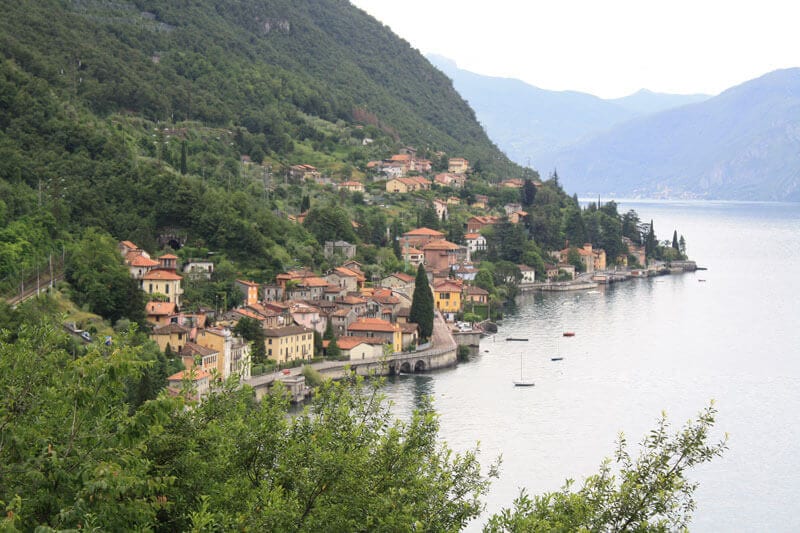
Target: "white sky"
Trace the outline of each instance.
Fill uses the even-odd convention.
[[[784,0],[516,0],[350,0],[354,4],[381,21],[423,53],[435,53],[455,60],[462,69],[486,75],[516,78],[541,88],[552,90],[576,90],[607,98],[624,96],[643,88],[658,92],[716,94],[730,87],[777,69],[800,66],[800,1]]]

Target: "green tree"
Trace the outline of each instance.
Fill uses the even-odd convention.
[[[329,319],[326,323],[326,327],[323,334],[323,340],[331,340],[335,338],[333,327],[333,322]]]
[[[651,219],[647,233],[645,241],[645,251],[647,257],[654,257],[657,251],[658,242],[654,230],[653,220]]]
[[[674,230],[672,241],[671,245],[673,249],[680,252],[680,249],[677,231],[678,230]]]
[[[440,228],[441,222],[438,217],[435,209],[431,203],[426,203],[418,212],[418,226],[436,230]]]
[[[265,338],[264,331],[259,321],[246,317],[242,317],[236,324],[233,329],[233,333],[243,338],[247,341],[251,343],[252,355],[252,360],[254,364],[261,364],[265,362],[267,358],[266,353]]]
[[[341,358],[341,350],[338,345],[336,337],[333,337],[329,342],[326,352],[327,357],[335,360]]]
[[[567,254],[567,262],[574,266],[577,272],[583,272],[586,270],[585,265],[577,248],[575,247],[570,247]]]
[[[640,454],[635,459],[629,453],[626,439],[620,435],[613,465],[609,459],[603,462],[598,473],[587,478],[579,490],[573,490],[571,480],[560,490],[532,498],[523,490],[511,509],[506,509],[491,517],[485,529],[489,532],[514,531],[640,531],[645,532],[686,531],[695,507],[693,495],[698,485],[685,477],[688,469],[721,456],[727,446],[727,438],[715,443],[709,443],[709,433],[714,423],[716,412],[712,404],[680,430],[672,434],[666,416],[662,414],[655,428],[642,441]]]
[[[143,325],[144,322],[144,293],[139,289],[137,281],[132,279],[117,250],[115,241],[107,234],[91,227],[86,231],[81,239],[73,246],[65,267],[65,278],[72,285],[76,302],[80,305],[86,304],[92,312],[99,314],[114,323],[123,317]]]
[[[523,186],[520,192],[520,201],[523,207],[529,208],[529,207],[533,206],[536,196],[536,188],[531,179],[526,178],[524,182]]]
[[[424,266],[421,263],[418,268],[409,316],[409,321],[418,324],[420,339],[429,339],[433,331],[434,311],[434,301],[433,294],[428,281]]]
[[[483,268],[477,272],[474,282],[475,285],[485,290],[491,294],[495,292],[494,278],[491,270]]]
[[[188,173],[187,158],[187,143],[184,139],[181,144],[180,168],[180,172],[184,175]]]

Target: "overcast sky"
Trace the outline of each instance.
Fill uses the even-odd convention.
[[[657,92],[716,94],[732,86],[777,69],[800,66],[800,1],[755,0],[546,0],[350,0],[386,25],[423,53],[436,53],[455,60],[460,68],[481,74],[516,78],[541,88],[552,90],[576,90],[607,98],[624,96],[644,87]]]

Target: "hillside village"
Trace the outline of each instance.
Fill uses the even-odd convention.
[[[489,195],[474,194],[466,207],[456,192],[468,185],[470,165],[465,158],[448,158],[447,171],[433,174],[431,161],[417,158],[414,148],[406,148],[387,159],[368,163],[373,182],[382,183],[386,195],[411,198],[423,191],[433,194],[424,198],[438,221],[448,222],[452,209],[469,210],[458,243],[448,240],[445,232],[422,226],[396,235],[393,244],[404,269],[376,276],[376,271],[356,260],[360,245],[342,240],[324,241],[323,252],[330,269],[315,272],[310,264],[279,273],[267,284],[240,278],[234,284],[240,303],[229,308],[224,300],[212,308],[186,308],[182,299],[184,277],[201,284],[212,279],[216,263],[210,258],[188,258],[179,265],[179,256],[168,252],[154,258],[131,241],[119,242],[119,251],[132,276],[147,295],[146,319],[152,328],[150,335],[164,353],[177,354],[187,369],[167,378],[171,388],[177,391],[186,378],[192,380],[199,395],[206,393],[214,376],[225,379],[235,375],[244,381],[268,368],[284,368],[312,362],[326,355],[331,342],[336,342],[336,359],[354,361],[417,349],[419,338],[418,325],[408,320],[416,281],[412,273],[424,266],[436,309],[455,331],[470,327],[462,319],[476,322],[491,317],[491,303],[502,303],[475,280],[488,247],[486,232],[498,224],[527,225],[531,218],[519,202],[508,202],[500,208],[491,209]],[[549,252],[544,267],[518,263],[501,281],[522,289],[564,287],[581,275],[584,283],[609,282],[607,252],[589,243],[571,247],[567,240],[564,248]],[[296,165],[287,169],[287,178],[364,195],[364,183],[351,179],[335,183],[311,165]],[[613,260],[614,270],[636,275],[636,270],[627,269],[629,260],[637,266],[647,265],[646,248],[623,236],[625,251]],[[242,319],[258,325],[263,349],[254,350],[250,342],[234,332]],[[495,184],[496,189],[520,191],[526,186],[543,187],[541,180],[507,179]],[[286,215],[293,223],[304,224],[310,212]],[[253,363],[255,352],[263,353],[266,360]]]

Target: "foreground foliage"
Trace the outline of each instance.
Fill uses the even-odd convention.
[[[655,428],[642,440],[640,455],[634,459],[628,450],[627,442],[622,434],[619,439],[614,464],[609,460],[603,462],[598,473],[587,478],[579,490],[573,491],[570,479],[560,491],[531,498],[524,490],[514,502],[512,509],[505,509],[491,518],[485,530],[489,532],[512,531],[556,531],[661,532],[686,530],[695,507],[693,494],[698,484],[685,478],[688,469],[721,456],[727,446],[725,439],[709,445],[709,433],[714,423],[716,410],[712,404],[679,431],[672,435],[665,413],[660,417]]]
[[[396,420],[381,393],[379,381],[364,383],[360,378],[322,385],[311,404],[299,413],[291,414],[286,394],[274,394],[256,402],[251,389],[221,382],[202,404],[190,404],[181,396],[147,394],[142,401],[132,402],[130,383],[138,383],[158,364],[134,338],[136,333],[115,337],[114,347],[94,344],[75,352],[65,334],[48,322],[27,320],[0,334],[0,501],[5,511],[4,530],[63,529],[191,531],[457,531],[481,514],[490,479],[499,475],[496,462],[483,473],[475,449],[456,454],[438,439],[438,419],[426,399],[407,422]],[[486,531],[663,531],[685,528],[695,504],[691,496],[696,486],[685,478],[687,469],[721,455],[726,443],[707,444],[715,412],[711,406],[676,435],[670,435],[665,417],[645,440],[641,456],[632,460],[622,439],[616,455],[618,474],[608,461],[574,493],[569,482],[562,491],[532,498],[523,492],[512,508],[490,518]]]

